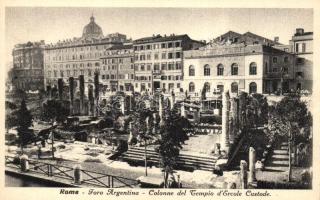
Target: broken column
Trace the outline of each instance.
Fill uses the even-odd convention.
[[[247,189],[247,180],[248,182],[247,177],[247,162],[243,160],[241,160],[240,163],[240,185],[241,189]]]
[[[221,149],[228,153],[229,149],[229,104],[228,106],[230,97],[228,90],[227,92],[223,93],[222,102],[222,130],[220,142],[221,142]]]
[[[249,152],[249,173],[248,182],[251,183],[256,181],[255,171],[256,155],[255,149],[252,147],[250,147]]]

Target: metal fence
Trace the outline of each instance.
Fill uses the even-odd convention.
[[[137,187],[139,181],[119,176],[118,176],[82,169],[80,169],[81,177],[80,185],[87,186],[114,188],[131,187]],[[23,173],[30,173],[30,175],[34,174],[36,176],[37,174],[41,176],[52,177],[62,180],[68,180],[73,184],[75,179],[74,168],[66,166],[49,163],[43,162],[41,161],[28,159],[29,167],[28,171]],[[6,167],[12,168],[16,169],[21,170],[20,159],[16,157],[5,156],[5,163]]]

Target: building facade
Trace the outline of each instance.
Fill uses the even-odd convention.
[[[104,36],[101,27],[95,23],[93,15],[90,19],[90,23],[83,28],[82,37],[59,41],[55,44],[46,45],[44,52],[44,61],[45,85],[53,87],[57,85],[57,79],[62,78],[65,83],[68,84],[68,77],[74,77],[76,81],[80,75],[84,75],[85,84],[93,83],[94,79],[94,73],[100,73],[102,66],[101,60],[100,58],[107,55],[107,49],[115,45],[120,45],[127,41],[126,35],[115,33]],[[100,74],[100,79],[102,78]]]
[[[106,50],[106,56],[101,57],[102,63],[102,69],[100,73],[101,77],[101,82],[103,85],[104,91],[112,91],[110,92],[119,91],[129,92],[133,91],[134,83],[134,56],[132,43],[127,45],[113,46]]]
[[[202,42],[193,40],[187,35],[172,35],[168,36],[154,35],[155,36],[138,39],[133,42],[134,56],[135,84],[135,90],[140,92],[143,91],[148,91],[153,92],[159,90],[166,92],[173,91],[178,91],[182,88],[183,74],[183,53],[185,50],[196,49],[205,44]]]
[[[292,47],[293,52],[296,56],[295,67],[295,77],[296,83],[295,88],[301,90],[307,90],[311,92],[312,91],[313,81],[313,32],[304,32],[304,29],[300,28],[298,28],[289,43]]]
[[[183,88],[192,96],[200,96],[204,90],[209,95],[216,92],[220,92],[228,90],[233,94],[237,94],[241,91],[252,93],[272,93],[284,91],[288,91],[292,88],[292,84],[294,76],[294,55],[284,51],[262,44],[256,43],[249,45],[242,43],[224,43],[224,44],[212,42],[207,45],[196,50],[184,51],[184,75]]]
[[[13,89],[30,90],[40,90],[44,88],[44,75],[43,73],[44,65],[43,61],[44,47],[45,44],[43,40],[39,42],[30,42],[23,44],[16,44],[12,52],[13,60],[13,67],[11,73],[12,83]]]

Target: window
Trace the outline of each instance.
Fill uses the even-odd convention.
[[[195,85],[192,81],[189,85],[189,92],[194,92],[195,90]]]
[[[231,67],[231,75],[238,75],[238,64],[234,63],[233,63]]]
[[[224,92],[224,85],[217,85],[218,92]]]
[[[195,76],[195,69],[193,65],[190,65],[189,68],[189,76]]]
[[[210,84],[207,82],[205,83],[203,88],[205,92],[210,92]]]
[[[167,70],[167,63],[161,63],[161,69],[163,70]]]
[[[304,63],[304,59],[302,58],[297,58],[296,61],[297,64],[303,64]]]
[[[289,70],[288,67],[283,67],[283,72],[284,74],[288,74]]]
[[[168,43],[168,48],[172,48],[173,47],[173,43],[169,42],[171,43]]]
[[[306,52],[306,44],[304,43],[302,43],[302,51],[303,53]]]
[[[181,56],[180,52],[176,52],[176,58],[181,58]]]
[[[181,62],[176,62],[176,70],[178,70],[182,69],[182,65]]]
[[[268,67],[268,63],[266,61],[265,64],[265,73],[267,74],[269,71]]]
[[[154,70],[160,70],[160,68],[159,64],[154,64]]]
[[[173,59],[173,53],[168,53],[168,59]]]
[[[150,71],[151,69],[151,65],[149,63],[147,66],[147,70]]]
[[[151,60],[151,54],[147,54],[147,60]]]
[[[154,53],[154,58],[155,60],[159,59],[159,54],[157,52],[155,55]]]
[[[141,65],[140,69],[141,67],[141,71],[144,71],[145,70],[145,66],[143,65]]]
[[[277,57],[273,57],[273,63],[277,63]]]
[[[161,48],[166,48],[166,43],[162,43],[161,46]]]
[[[64,73],[61,69],[60,74],[61,75],[59,76],[64,77]]]
[[[180,47],[180,42],[175,42],[175,47]]]
[[[140,60],[145,60],[145,55],[140,55]]]
[[[151,45],[147,45],[146,48],[148,50],[152,49],[151,48]]]
[[[70,74],[70,70],[67,70],[67,75],[69,78]]]
[[[220,63],[217,67],[217,76],[223,76],[224,70],[224,66],[221,64]]]
[[[174,70],[174,66],[173,63],[168,63],[168,70]]]
[[[288,57],[286,57],[288,56],[284,57],[284,63],[288,63],[289,61]]]
[[[207,63],[204,67],[204,76],[210,76],[210,67]]]
[[[166,59],[166,53],[162,53],[162,57],[160,58],[165,59]]]
[[[249,85],[249,93],[251,94],[252,93],[256,93],[257,91],[257,84],[255,82],[251,82]]]
[[[238,93],[238,83],[234,82],[231,84],[231,93]]]
[[[257,73],[257,66],[255,62],[252,62],[249,67],[249,75],[256,75]]]

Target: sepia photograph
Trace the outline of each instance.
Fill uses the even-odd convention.
[[[267,189],[312,190],[313,166],[313,126],[312,97],[314,93],[313,72],[314,8],[263,8],[121,7],[32,7],[11,6],[4,8],[5,64],[1,71],[5,74],[5,119],[4,156],[5,188],[29,187],[60,188],[59,194],[74,193],[73,188],[123,188],[127,194],[134,194],[136,189],[147,188],[160,196],[162,189],[200,189],[250,189],[251,196],[268,196]]]

